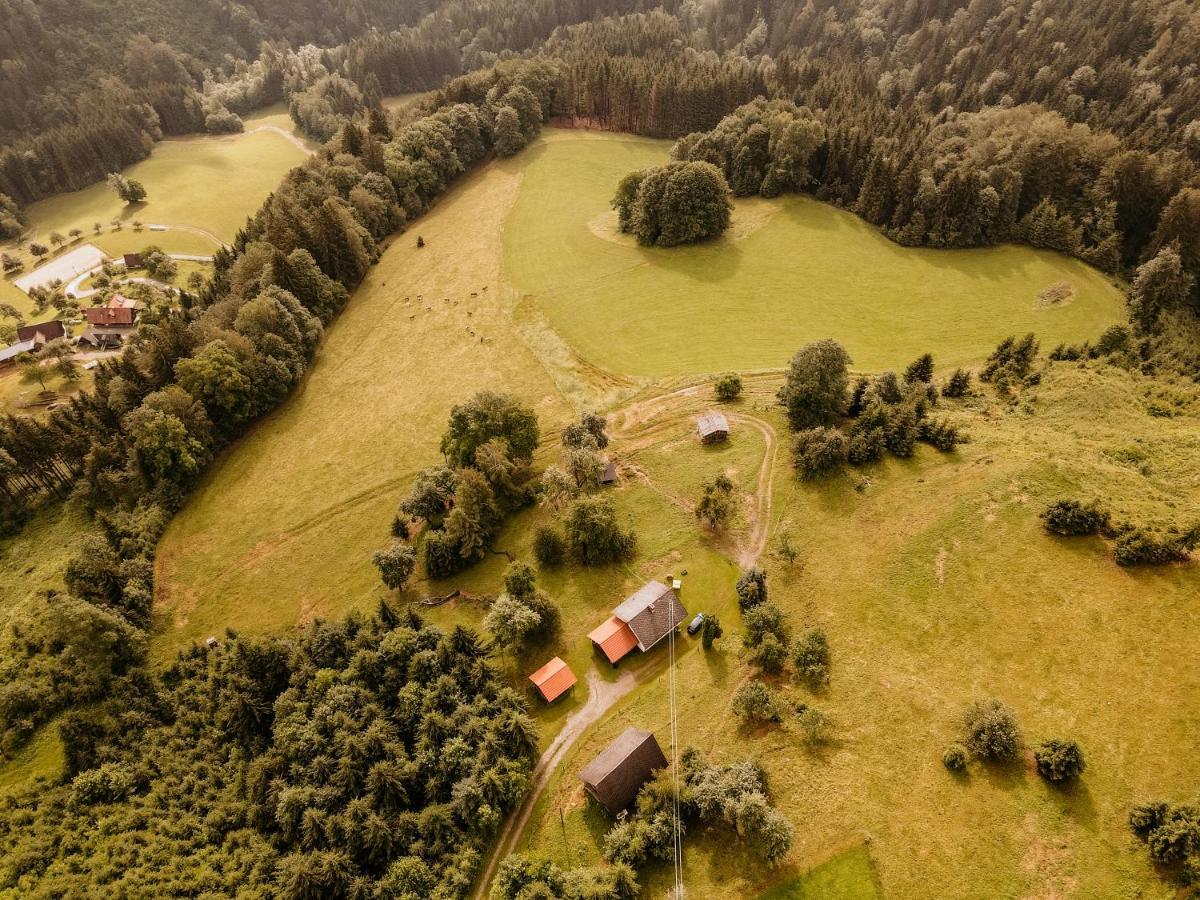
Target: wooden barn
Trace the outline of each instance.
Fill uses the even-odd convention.
[[[629,727],[582,770],[579,776],[589,794],[613,816],[632,805],[641,787],[653,776],[655,771],[666,767],[668,763],[652,733],[635,727]]]
[[[697,425],[697,430],[702,443],[708,444],[720,442],[728,439],[730,430],[727,418],[723,413],[713,411],[699,418]]]

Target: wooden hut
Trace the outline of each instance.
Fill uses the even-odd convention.
[[[630,806],[643,784],[653,777],[654,771],[667,767],[667,761],[652,733],[641,729],[629,727],[580,772],[579,776],[589,794],[613,816]]]
[[[608,461],[600,481],[601,485],[610,485],[615,484],[618,480],[618,476],[616,464],[612,461]]]
[[[723,441],[729,438],[729,425],[726,416],[722,413],[714,411],[700,417],[697,423],[697,430],[702,443],[709,444]]]

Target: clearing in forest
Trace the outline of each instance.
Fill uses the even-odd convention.
[[[631,237],[616,233],[616,214],[608,208],[619,179],[634,169],[664,162],[670,143],[628,136],[549,130],[522,155],[527,167],[520,194],[505,228],[505,270],[516,287],[547,316],[551,325],[588,361],[623,374],[655,376],[781,367],[804,342],[833,335],[847,347],[857,368],[872,371],[900,367],[924,351],[935,350],[942,366],[979,362],[1007,334],[1035,331],[1047,349],[1058,342],[1091,339],[1124,317],[1122,293],[1101,273],[1067,256],[1013,245],[967,250],[914,249],[899,246],[854,215],[805,197],[738,200],[728,235],[709,243],[665,249],[639,247]],[[1067,283],[1075,291],[1069,303],[1048,305],[1038,298],[1046,288]]]

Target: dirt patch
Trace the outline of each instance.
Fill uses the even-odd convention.
[[[937,582],[939,586],[944,585],[945,577],[945,564],[948,558],[948,553],[945,547],[940,547],[935,557],[934,564],[934,569]]]
[[[1022,829],[1026,848],[1021,864],[1022,870],[1031,879],[1032,887],[1023,896],[1023,900],[1053,900],[1074,895],[1078,880],[1065,873],[1071,854],[1067,842],[1060,840],[1047,840],[1038,833],[1037,817],[1031,813],[1025,816]]]
[[[1049,286],[1038,294],[1038,308],[1053,308],[1066,305],[1075,299],[1076,292],[1072,284],[1066,281],[1062,281]]]

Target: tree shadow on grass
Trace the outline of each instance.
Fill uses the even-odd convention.
[[[1008,761],[988,760],[980,762],[979,770],[992,786],[1005,791],[1012,791],[1025,785],[1028,781],[1028,772],[1023,758],[1019,757]]]
[[[703,651],[706,664],[714,685],[722,688],[728,685],[730,670],[730,666],[725,652],[715,644],[709,651]],[[727,639],[722,636],[718,641]]]
[[[1091,791],[1083,780],[1077,778],[1064,784],[1047,783],[1047,789],[1052,797],[1058,802],[1063,810],[1078,824],[1089,831],[1094,832],[1098,825],[1097,811]]]

